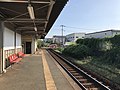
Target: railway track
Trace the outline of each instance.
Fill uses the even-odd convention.
[[[103,82],[99,82],[98,80],[95,80],[97,79],[93,77],[90,75],[86,73],[88,72],[85,72],[70,62],[54,51],[50,49],[47,50],[50,54],[60,65],[72,78],[82,89],[83,90],[113,90],[108,87],[110,86],[106,86],[101,83]]]

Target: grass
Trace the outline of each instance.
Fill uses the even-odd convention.
[[[113,65],[109,65],[108,63],[105,63],[96,58],[97,59],[93,58],[95,59],[91,59],[79,60],[74,60],[74,63],[78,64],[86,68],[99,74],[100,75],[101,75],[111,80],[116,83],[120,84],[120,69],[119,68],[115,68],[117,67]]]
[[[59,48],[55,48],[55,51],[61,53],[63,53],[61,52],[65,49],[61,47],[57,47]]]

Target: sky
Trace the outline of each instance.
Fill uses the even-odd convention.
[[[102,31],[111,29],[115,29],[120,30],[120,0],[69,0],[68,2],[57,19],[53,26],[46,36],[46,38],[50,38],[51,37],[54,35],[62,35],[62,31],[60,26],[62,25],[66,26],[64,28],[64,35],[66,35],[72,33],[76,33],[80,32],[89,33],[98,31]]]

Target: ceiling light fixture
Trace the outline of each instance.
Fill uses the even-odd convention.
[[[32,6],[31,5],[30,3],[27,8],[30,16],[30,18],[34,20],[35,19],[34,10]]]
[[[34,30],[37,31],[37,27],[34,27]]]

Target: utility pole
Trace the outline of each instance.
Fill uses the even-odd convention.
[[[62,48],[64,45],[64,40],[63,35],[64,27],[66,26],[62,25],[61,24],[62,30],[61,28],[62,32]]]

